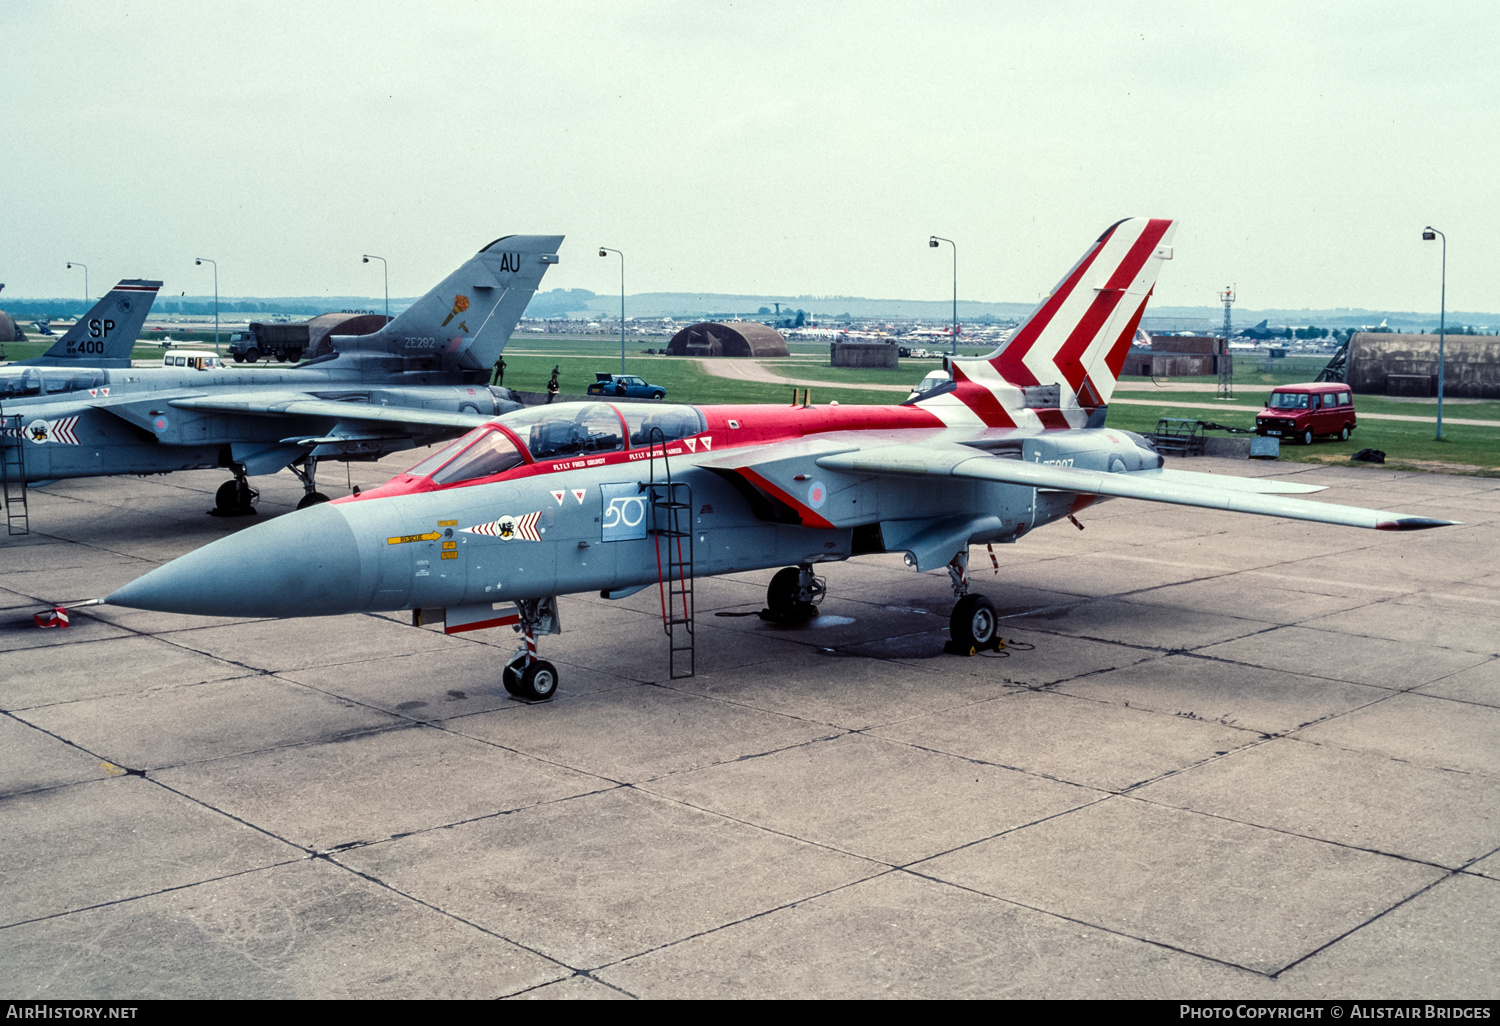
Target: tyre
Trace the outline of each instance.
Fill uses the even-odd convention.
[[[1340,441],[1347,441],[1351,435],[1352,427],[1346,424],[1341,430],[1339,435]]]
[[[502,672],[502,682],[505,689],[510,695],[521,696],[519,670],[513,665],[506,665]]]
[[[984,595],[970,594],[960,598],[954,609],[950,619],[950,637],[957,646],[967,649],[982,649],[993,643],[997,628],[997,615],[993,603]]]
[[[557,671],[551,663],[544,660],[535,660],[525,667],[520,674],[518,694],[522,697],[539,701],[551,699],[556,692],[558,681]]]
[[[244,354],[237,352],[232,354],[235,363],[242,363],[246,360]]]
[[[258,361],[261,355],[260,351],[255,347],[250,347],[245,351],[244,356],[245,362],[254,363]]]
[[[288,360],[293,364],[300,362],[302,355],[302,349],[293,349],[288,351]]]
[[[318,492],[312,492],[305,495],[298,503],[296,508],[299,510],[330,501],[328,496]]]
[[[277,362],[286,362],[287,358],[287,354],[285,350],[279,349],[273,352]]]
[[[805,605],[799,601],[800,587],[800,570],[796,567],[786,567],[776,573],[768,586],[766,602],[772,616],[777,621],[788,622],[796,619],[800,606]]]
[[[1308,446],[1312,445],[1314,441],[1314,436],[1313,431],[1309,428],[1303,432],[1300,439],[1302,444]]]
[[[652,393],[651,398],[654,401],[660,401],[664,399],[664,391],[659,391]]]
[[[216,508],[223,512],[237,512],[247,508],[251,505],[248,485],[242,486],[240,480],[231,480],[224,483],[217,489],[215,497]]]

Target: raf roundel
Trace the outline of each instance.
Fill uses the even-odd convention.
[[[812,509],[817,509],[823,506],[827,496],[826,486],[821,480],[814,480],[809,485],[807,495],[808,504]]]

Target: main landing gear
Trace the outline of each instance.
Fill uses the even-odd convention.
[[[802,623],[817,617],[819,613],[817,606],[824,598],[826,591],[825,581],[813,574],[812,564],[804,563],[794,567],[785,567],[774,575],[767,589],[767,608],[761,612],[761,618],[784,624]]]
[[[305,495],[298,503],[296,509],[301,510],[310,506],[329,501],[329,496],[316,491],[315,480],[317,461],[316,457],[309,455],[298,461],[303,465],[299,467],[297,463],[290,464],[288,468],[303,483]]]
[[[210,515],[221,517],[233,517],[254,515],[256,511],[254,507],[260,493],[251,487],[243,464],[236,463],[231,467],[235,475],[234,479],[221,485],[215,494],[215,508],[209,511]]]
[[[967,549],[956,554],[947,567],[957,601],[950,618],[950,640],[944,650],[954,654],[971,655],[995,645],[999,617],[993,604],[986,596],[969,593],[968,554]]]
[[[547,701],[555,695],[558,684],[558,672],[551,663],[537,658],[536,633],[560,633],[555,596],[542,599],[521,600],[516,603],[520,619],[517,628],[524,636],[524,643],[509,660],[502,672],[502,681],[507,693],[522,699],[532,701]]]

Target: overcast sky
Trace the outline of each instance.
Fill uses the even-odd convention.
[[[1449,233],[1448,309],[1500,310],[1500,219],[1494,198],[1500,163],[1500,6],[1488,3],[934,3],[604,2],[84,3],[0,2],[0,144],[0,280],[22,297],[81,294],[82,281],[64,262],[87,262],[94,296],[119,277],[163,277],[168,293],[209,294],[213,278],[193,257],[217,258],[222,295],[380,295],[380,271],[361,252],[388,257],[392,295],[418,295],[495,236],[564,232],[562,260],[542,285],[618,292],[619,262],[596,256],[600,244],[626,253],[626,290],[945,298],[951,293],[951,251],[928,249],[930,233],[956,239],[961,299],[1035,302],[1109,223],[1133,214],[1179,218],[1175,257],[1159,277],[1157,302],[1205,306],[1231,281],[1246,308],[1351,306],[1436,311],[1440,252],[1419,233],[1429,222]]]

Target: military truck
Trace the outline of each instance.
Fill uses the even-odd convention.
[[[363,311],[346,311],[318,315],[309,321],[286,323],[249,322],[247,332],[235,333],[227,350],[236,362],[254,363],[263,357],[296,363],[305,356],[312,358],[332,353],[331,336],[356,336],[374,333],[387,323],[387,317]]]
[[[236,363],[255,363],[263,356],[269,359],[273,357],[280,362],[298,362],[309,345],[309,321],[290,323],[272,323],[250,322],[247,331],[234,334],[229,344],[228,351]]]

